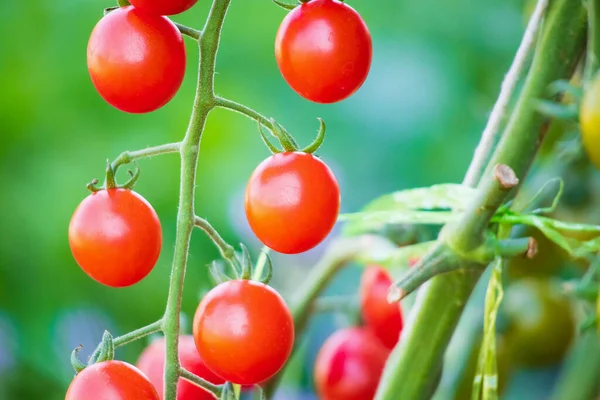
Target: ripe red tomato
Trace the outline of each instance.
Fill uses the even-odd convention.
[[[261,163],[252,174],[247,186],[245,196],[245,209],[250,226],[258,238],[270,248],[281,253],[294,254],[309,250],[324,240],[335,224],[340,206],[340,196],[339,187],[334,175],[326,164],[311,154],[296,152],[286,152],[273,155]]]
[[[389,289],[393,282],[388,273],[382,268],[378,266],[372,266],[365,269],[362,276],[360,286],[361,313],[362,317],[366,324],[382,342],[387,347],[391,349],[395,346],[398,341],[403,326],[403,322],[400,305],[397,303],[390,304],[387,300],[387,294]]]
[[[315,382],[319,399],[328,400],[368,400],[373,399],[389,352],[377,339],[370,330],[363,328],[348,328],[338,331],[328,338],[318,353],[315,368]]]
[[[141,9],[146,12],[155,15],[173,15],[181,13],[192,7],[198,0],[130,0],[130,3],[137,8]]]
[[[158,259],[162,244],[161,224],[156,213],[152,207],[142,196],[128,189],[109,189],[92,193],[80,203],[71,220],[69,228],[69,241],[72,252],[78,264],[90,277],[103,284],[114,287],[125,287],[136,283],[149,274]]]
[[[88,69],[93,83],[100,95],[110,104],[120,110],[132,113],[143,113],[153,111],[163,106],[172,99],[181,85],[185,73],[186,53],[182,36],[177,28],[168,18],[149,14],[133,7],[127,6],[110,12],[100,20],[92,32],[87,49],[87,59]]]
[[[277,33],[275,44],[275,54],[280,71],[287,82],[297,93],[309,100],[319,103],[332,103],[345,99],[358,90],[367,77],[370,68],[372,56],[372,42],[370,33],[361,16],[350,6],[337,0],[312,0],[292,10],[284,19]]]
[[[294,343],[294,323],[289,310],[282,297],[272,288],[264,284],[246,280],[234,280],[222,283],[210,291],[200,303],[195,315],[193,327],[195,343],[200,355],[210,369],[225,380],[238,384],[249,385],[263,382],[278,372],[288,359]]]
[[[95,364],[85,368],[82,372],[78,373],[71,383],[66,394],[65,400],[141,400],[160,400],[155,388],[145,375],[135,367],[124,362],[112,360]]]
[[[165,344],[164,337],[155,341],[144,350],[137,363],[138,368],[147,375],[149,379],[157,390],[161,399],[163,398],[163,390],[164,384],[163,379],[165,355]],[[186,335],[179,338],[179,359],[182,367],[214,384],[221,384],[226,382],[209,370],[198,353],[194,343],[194,338],[190,335]],[[214,398],[210,393],[199,387],[183,379],[179,379],[177,394],[177,400],[213,400]]]

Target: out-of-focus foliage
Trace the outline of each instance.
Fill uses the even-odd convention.
[[[73,373],[69,361],[70,351],[81,342],[87,355],[108,328],[115,336],[158,319],[164,309],[173,247],[178,185],[178,163],[175,155],[140,161],[141,177],[137,189],[153,204],[162,221],[165,239],[162,255],[153,273],[141,283],[128,289],[109,289],[89,279],[76,265],[68,249],[67,228],[71,214],[86,193],[85,184],[95,177],[101,178],[105,161],[126,150],[180,140],[186,128],[194,91],[197,49],[188,41],[188,69],[184,85],[173,101],[160,111],[146,115],[130,115],[113,110],[95,93],[86,70],[86,45],[90,32],[109,1],[40,0],[0,1],[0,181],[3,186],[0,211],[0,400],[61,399]],[[331,165],[341,183],[343,212],[354,211],[379,195],[406,188],[460,180],[523,31],[523,3],[516,0],[458,1],[349,1],[364,17],[375,39],[372,71],[363,88],[349,100],[333,105],[316,105],[301,99],[285,84],[277,69],[273,53],[274,35],[285,12],[267,0],[233,1],[226,23],[218,60],[217,91],[275,117],[304,144],[313,139],[318,116],[328,123],[328,135],[319,155]],[[255,123],[220,109],[211,115],[202,143],[197,186],[197,213],[211,221],[230,242],[245,241],[258,255],[259,244],[250,233],[243,214],[242,193],[250,172],[268,153],[260,140]],[[191,316],[202,292],[210,287],[205,265],[218,254],[199,231],[193,237],[183,308]],[[332,329],[331,317],[317,317],[309,340],[295,361],[287,382],[305,392],[311,389],[312,364],[317,348]],[[287,296],[321,252],[322,247],[298,257],[275,256],[274,284]],[[210,2],[202,0],[190,11],[174,20],[201,28]],[[330,292],[355,293],[358,281],[356,271],[348,270],[337,279]],[[118,357],[134,362],[144,343],[135,343],[117,351]]]

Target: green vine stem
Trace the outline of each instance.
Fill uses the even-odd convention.
[[[179,376],[184,379],[202,388],[204,388],[211,392],[215,398],[220,398],[222,394],[223,390],[223,385],[215,385],[204,379],[194,374],[182,367],[180,367],[179,372]]]
[[[501,85],[501,89],[500,94],[493,108],[479,143],[475,151],[473,159],[465,176],[464,183],[474,187],[481,178],[483,171],[501,132],[500,128],[503,121],[512,96],[518,81],[526,65],[527,60],[533,49],[537,33],[540,26],[543,15],[548,5],[548,0],[540,0],[537,4],[513,61]]]
[[[326,252],[295,292],[291,304],[291,311],[294,321],[296,342],[290,359],[297,349],[301,337],[314,310],[314,305],[319,296],[328,285],[337,272],[349,262],[358,257],[363,257],[370,253],[374,254],[372,258],[378,258],[374,255],[379,252],[388,252],[394,247],[391,243],[380,237],[367,235],[363,236],[337,239],[331,243]],[[263,386],[263,392],[266,398],[271,398],[278,385],[284,370],[282,370]]]
[[[494,154],[487,167],[482,181],[478,188],[480,193],[462,220],[444,228],[444,239],[456,251],[462,253],[477,247],[483,239],[483,233],[496,209],[487,207],[491,204],[497,208],[510,193],[500,189],[493,182],[492,168],[499,164],[504,164],[512,168],[518,177],[524,177],[537,151],[545,130],[546,118],[536,111],[534,100],[546,98],[547,85],[559,79],[568,79],[572,74],[585,42],[585,11],[580,1],[564,0],[554,0],[549,8],[531,67],[519,99]],[[445,350],[475,284],[481,275],[481,270],[460,270],[437,276],[426,284],[418,297],[408,324],[405,326],[401,340],[389,357],[375,399],[380,400],[407,399],[415,400],[427,398],[427,390],[433,384],[441,367]]]
[[[162,331],[162,319],[151,324],[138,329],[118,337],[113,340],[114,346],[116,348],[130,343],[152,334]]]
[[[164,400],[175,400],[176,396],[178,379],[181,372],[178,355],[178,343],[180,328],[180,314],[183,288],[191,235],[194,225],[195,212],[194,205],[195,179],[200,146],[200,141],[209,112],[214,108],[214,77],[217,52],[219,44],[221,31],[230,0],[214,0],[204,28],[199,38],[199,45],[200,57],[197,88],[191,117],[188,129],[179,149],[181,157],[181,174],[179,207],[178,208],[175,249],[166,309],[164,317],[164,330],[166,346]]]
[[[121,165],[128,164],[138,159],[150,157],[158,155],[171,153],[175,153],[179,152],[181,144],[180,141],[176,143],[172,143],[151,147],[145,149],[134,151],[126,151],[120,154],[111,164],[113,170],[115,173]]]
[[[230,245],[223,239],[215,228],[206,220],[195,215],[194,220],[194,226],[198,227],[204,231],[218,248],[222,257],[228,261],[229,261],[232,266],[239,269],[239,262],[237,258],[236,259],[235,249]]]

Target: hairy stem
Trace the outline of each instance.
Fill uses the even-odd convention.
[[[483,239],[481,230],[486,229],[494,210],[488,209],[487,204],[500,205],[509,193],[498,189],[492,181],[494,177],[492,170],[497,164],[504,164],[512,168],[518,177],[524,177],[533,159],[544,134],[546,119],[535,110],[535,100],[547,98],[546,91],[548,85],[553,81],[570,77],[583,47],[585,39],[585,13],[580,1],[556,0],[550,5],[531,68],[518,102],[479,187],[480,192],[463,219],[445,229],[444,237],[454,250],[465,252],[477,247]],[[404,399],[417,400],[427,398],[429,388],[433,384],[441,367],[444,353],[472,290],[482,271],[459,270],[435,277],[418,294],[417,301],[403,332],[399,345],[394,349],[387,362],[375,399],[380,400]]]
[[[221,396],[223,389],[223,385],[217,385],[213,384],[206,380],[194,374],[182,367],[179,370],[179,375],[184,379],[206,390],[212,394],[215,399],[217,399]]]
[[[160,332],[162,329],[162,319],[151,324],[138,329],[118,337],[113,340],[114,346],[116,348],[130,343],[157,332]]]
[[[251,119],[260,123],[272,132],[274,132],[274,128],[273,124],[270,119],[249,107],[231,100],[216,96],[215,101],[215,106],[231,110],[246,116]]]
[[[164,384],[164,400],[176,400],[177,384],[181,370],[178,355],[178,344],[180,328],[180,313],[184,281],[191,235],[193,230],[195,213],[194,204],[195,181],[201,136],[209,113],[214,106],[214,78],[216,58],[221,31],[230,0],[214,0],[204,29],[199,39],[200,59],[198,77],[198,84],[189,126],[180,148],[181,162],[180,195],[177,219],[177,232],[168,299],[164,319],[164,329],[166,346]]]
[[[237,260],[235,256],[235,249],[224,240],[213,226],[206,220],[195,215],[194,220],[194,225],[204,231],[218,248],[220,252],[222,257],[229,261],[232,265],[237,265]]]
[[[172,143],[151,147],[145,149],[134,151],[126,151],[122,153],[113,161],[111,165],[113,170],[116,171],[119,166],[130,163],[138,159],[150,157],[163,154],[173,153],[177,153],[180,149],[181,143],[177,142],[178,143]]]

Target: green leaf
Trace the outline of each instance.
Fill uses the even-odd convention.
[[[343,231],[344,235],[353,235],[368,232],[374,232],[382,229],[385,225],[392,224],[443,224],[456,219],[460,212],[465,210],[469,201],[476,193],[475,189],[458,184],[441,184],[425,188],[415,188],[388,194],[378,198],[367,205],[361,212],[350,214],[343,214],[339,216],[338,221],[347,221]]]
[[[549,117],[566,120],[577,121],[579,113],[577,105],[573,104],[567,104],[557,103],[552,101],[542,100],[538,100],[534,102],[538,112]]]

